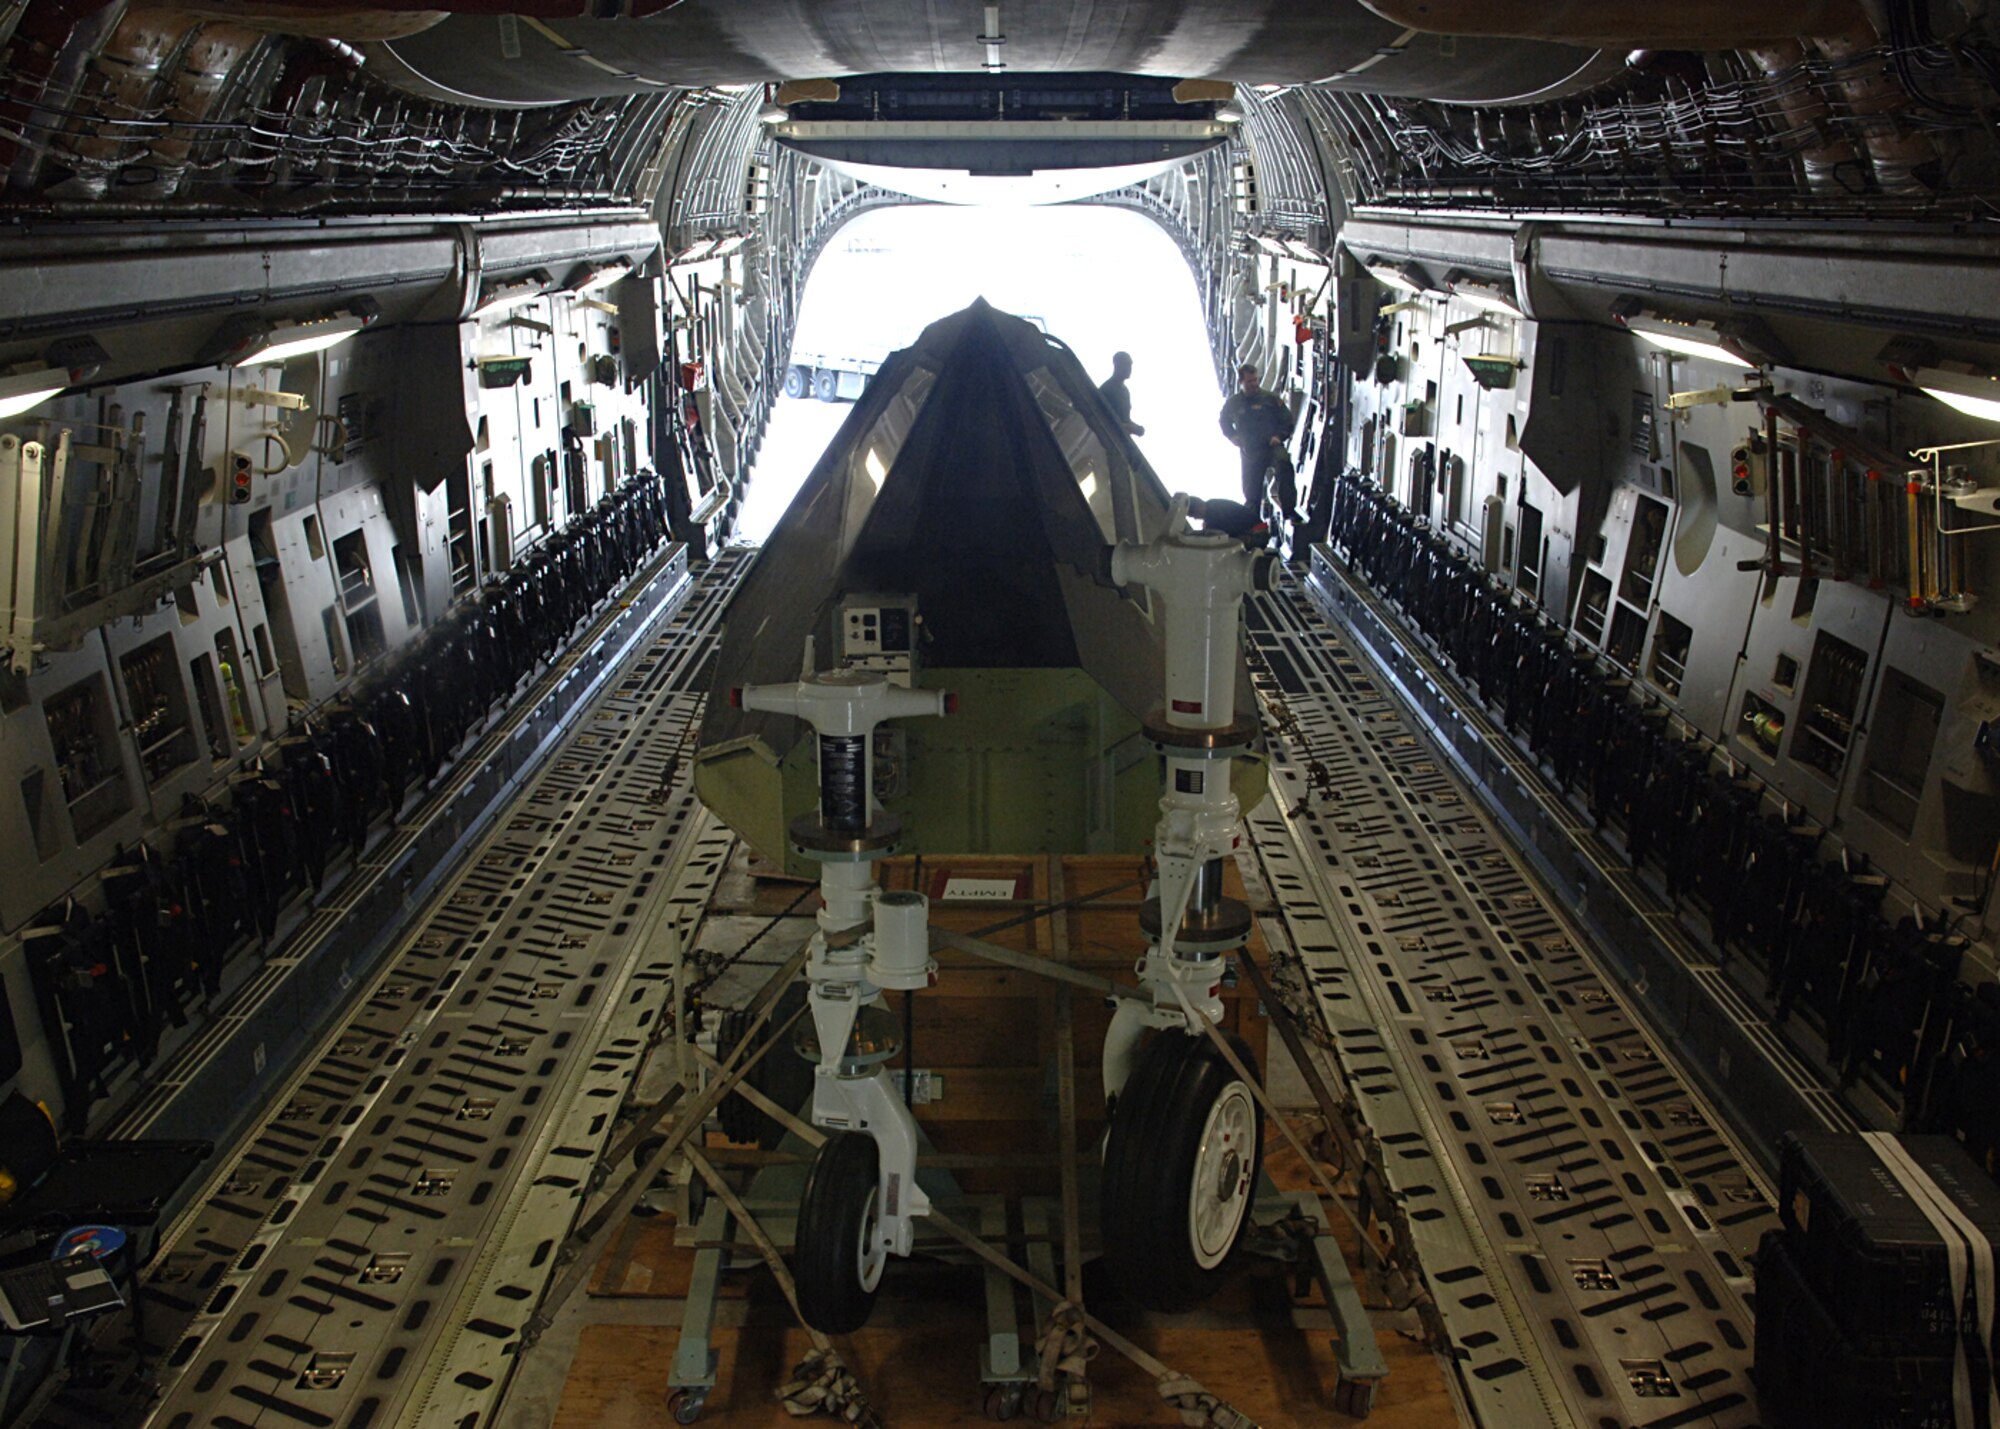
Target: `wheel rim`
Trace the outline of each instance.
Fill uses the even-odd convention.
[[[880,1243],[878,1210],[879,1186],[870,1190],[860,1220],[856,1259],[859,1284],[864,1292],[873,1292],[878,1285],[887,1259],[886,1248]]]
[[[1254,1164],[1255,1109],[1253,1099],[1242,1081],[1232,1081],[1210,1106],[1195,1158],[1189,1196],[1188,1229],[1191,1253],[1199,1267],[1207,1271],[1219,1265],[1231,1249],[1248,1208]]]

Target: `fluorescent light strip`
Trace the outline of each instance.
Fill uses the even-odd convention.
[[[63,368],[50,368],[0,376],[0,419],[20,415],[52,397],[70,385],[70,372]]]
[[[350,339],[367,326],[367,321],[359,316],[347,315],[315,323],[281,325],[267,333],[261,346],[247,356],[235,360],[231,365],[239,368],[282,362],[294,357],[325,350]]]
[[[1426,287],[1401,268],[1381,263],[1370,263],[1364,265],[1367,272],[1379,282],[1402,291],[1420,295],[1429,291]]]
[[[1753,371],[1759,364],[1754,360],[1740,355],[1723,344],[1711,328],[1662,320],[1641,314],[1627,319],[1625,324],[1634,334],[1659,347],[1684,355],[1707,359]]]
[[[1912,374],[1912,380],[1926,394],[1960,412],[1989,421],[2000,421],[2000,379],[1934,368],[1922,368]]]
[[[569,291],[578,296],[599,291],[628,276],[632,271],[632,263],[622,259],[609,264],[593,269],[585,279]]]
[[[1515,319],[1524,318],[1523,312],[1510,296],[1497,287],[1471,282],[1463,282],[1454,285],[1451,290],[1452,295],[1476,309]]]
[[[495,287],[483,297],[472,313],[474,318],[487,316],[526,304],[543,296],[546,288],[538,281],[524,281]]]

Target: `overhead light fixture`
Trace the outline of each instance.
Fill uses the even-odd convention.
[[[1448,278],[1448,289],[1452,296],[1481,311],[1520,320],[1525,314],[1515,299],[1511,284],[1505,285],[1465,274],[1455,273]]]
[[[476,318],[487,316],[519,306],[542,297],[553,283],[547,271],[538,269],[518,279],[489,284],[482,288],[480,299],[469,316]]]
[[[56,340],[45,351],[43,361],[22,363],[0,372],[0,419],[13,417],[28,411],[67,388],[87,382],[100,371],[109,358],[103,347],[89,335],[77,335]]]
[[[788,109],[774,102],[768,102],[760,108],[758,116],[760,122],[767,125],[776,125],[788,122],[791,116]]]
[[[1877,360],[1899,381],[1912,386],[1957,411],[1986,420],[2000,421],[2000,378],[1992,369],[1944,356],[1930,340],[1898,335],[1890,340],[1877,355]]]
[[[1918,368],[1910,373],[1911,382],[1929,396],[1962,413],[1987,420],[2000,422],[2000,377],[1957,364],[1946,366],[1927,366]]]
[[[1213,117],[1217,122],[1234,125],[1242,123],[1245,118],[1245,111],[1234,101],[1219,104],[1214,111]]]
[[[599,291],[628,276],[633,270],[633,265],[628,259],[620,258],[606,264],[592,267],[581,280],[571,285],[568,290],[572,295],[581,296]]]
[[[278,324],[268,329],[261,340],[245,355],[231,359],[230,366],[241,367],[283,362],[291,358],[324,350],[349,340],[369,325],[369,320],[359,315],[347,314],[319,321]]]
[[[322,351],[346,341],[373,324],[380,317],[380,304],[367,295],[359,295],[343,307],[322,316],[293,320],[274,320],[254,315],[242,315],[226,323],[215,340],[209,360],[237,368],[280,363],[299,356]]]
[[[1415,264],[1381,259],[1364,261],[1363,267],[1378,283],[1415,295],[1426,295],[1438,292],[1427,276]]]
[[[1705,320],[1681,320],[1643,308],[1635,298],[1623,297],[1613,303],[1612,314],[1622,326],[1653,345],[1678,354],[1706,359],[1747,369],[1756,369],[1775,356],[1769,349],[1775,345],[1764,341],[1752,342],[1741,325]]]
[[[24,413],[72,385],[69,369],[29,366],[0,374],[0,419],[10,418]]]

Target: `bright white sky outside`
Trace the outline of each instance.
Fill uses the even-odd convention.
[[[1109,377],[1111,354],[1122,349],[1133,354],[1132,419],[1147,430],[1137,443],[1168,489],[1205,497],[1239,495],[1238,456],[1216,425],[1221,402],[1194,279],[1173,239],[1141,214],[1099,205],[1007,209],[913,204],[863,214],[834,237],[809,279],[794,344],[796,351],[845,351],[876,358],[907,345],[930,323],[982,297],[1004,311],[1041,318],[1048,331],[1069,345],[1096,381]],[[737,528],[740,540],[763,541],[852,409],[852,404],[780,397],[754,468]]]

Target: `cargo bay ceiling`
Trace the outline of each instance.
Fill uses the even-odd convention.
[[[0,104],[0,368],[36,362],[80,338],[102,352],[95,381],[151,376],[210,360],[218,315],[308,318],[365,292],[389,327],[461,321],[487,286],[621,257],[685,279],[668,293],[670,358],[703,361],[719,409],[710,429],[726,471],[744,474],[785,371],[792,322],[813,257],[838,225],[867,207],[909,200],[874,179],[898,163],[1016,174],[1152,158],[1137,179],[1096,198],[1143,211],[1176,237],[1202,292],[1219,373],[1236,360],[1282,359],[1293,320],[1325,322],[1348,357],[1361,329],[1339,318],[1341,287],[1306,288],[1380,258],[1512,284],[1535,318],[1610,324],[1622,294],[1668,294],[1693,317],[1752,314],[1775,325],[1802,367],[1879,378],[1882,341],[1907,334],[1971,360],[1996,356],[1992,311],[1958,295],[1993,288],[1987,228],[2000,187],[1992,125],[2000,60],[1985,6],[1968,0],[1794,0],[1762,5],[1436,0],[1149,0],[911,5],[902,0],[454,0],[372,6],[280,0],[143,5],[100,0],[13,0],[0,13],[8,85]],[[627,366],[634,382],[652,371],[644,349]]]

